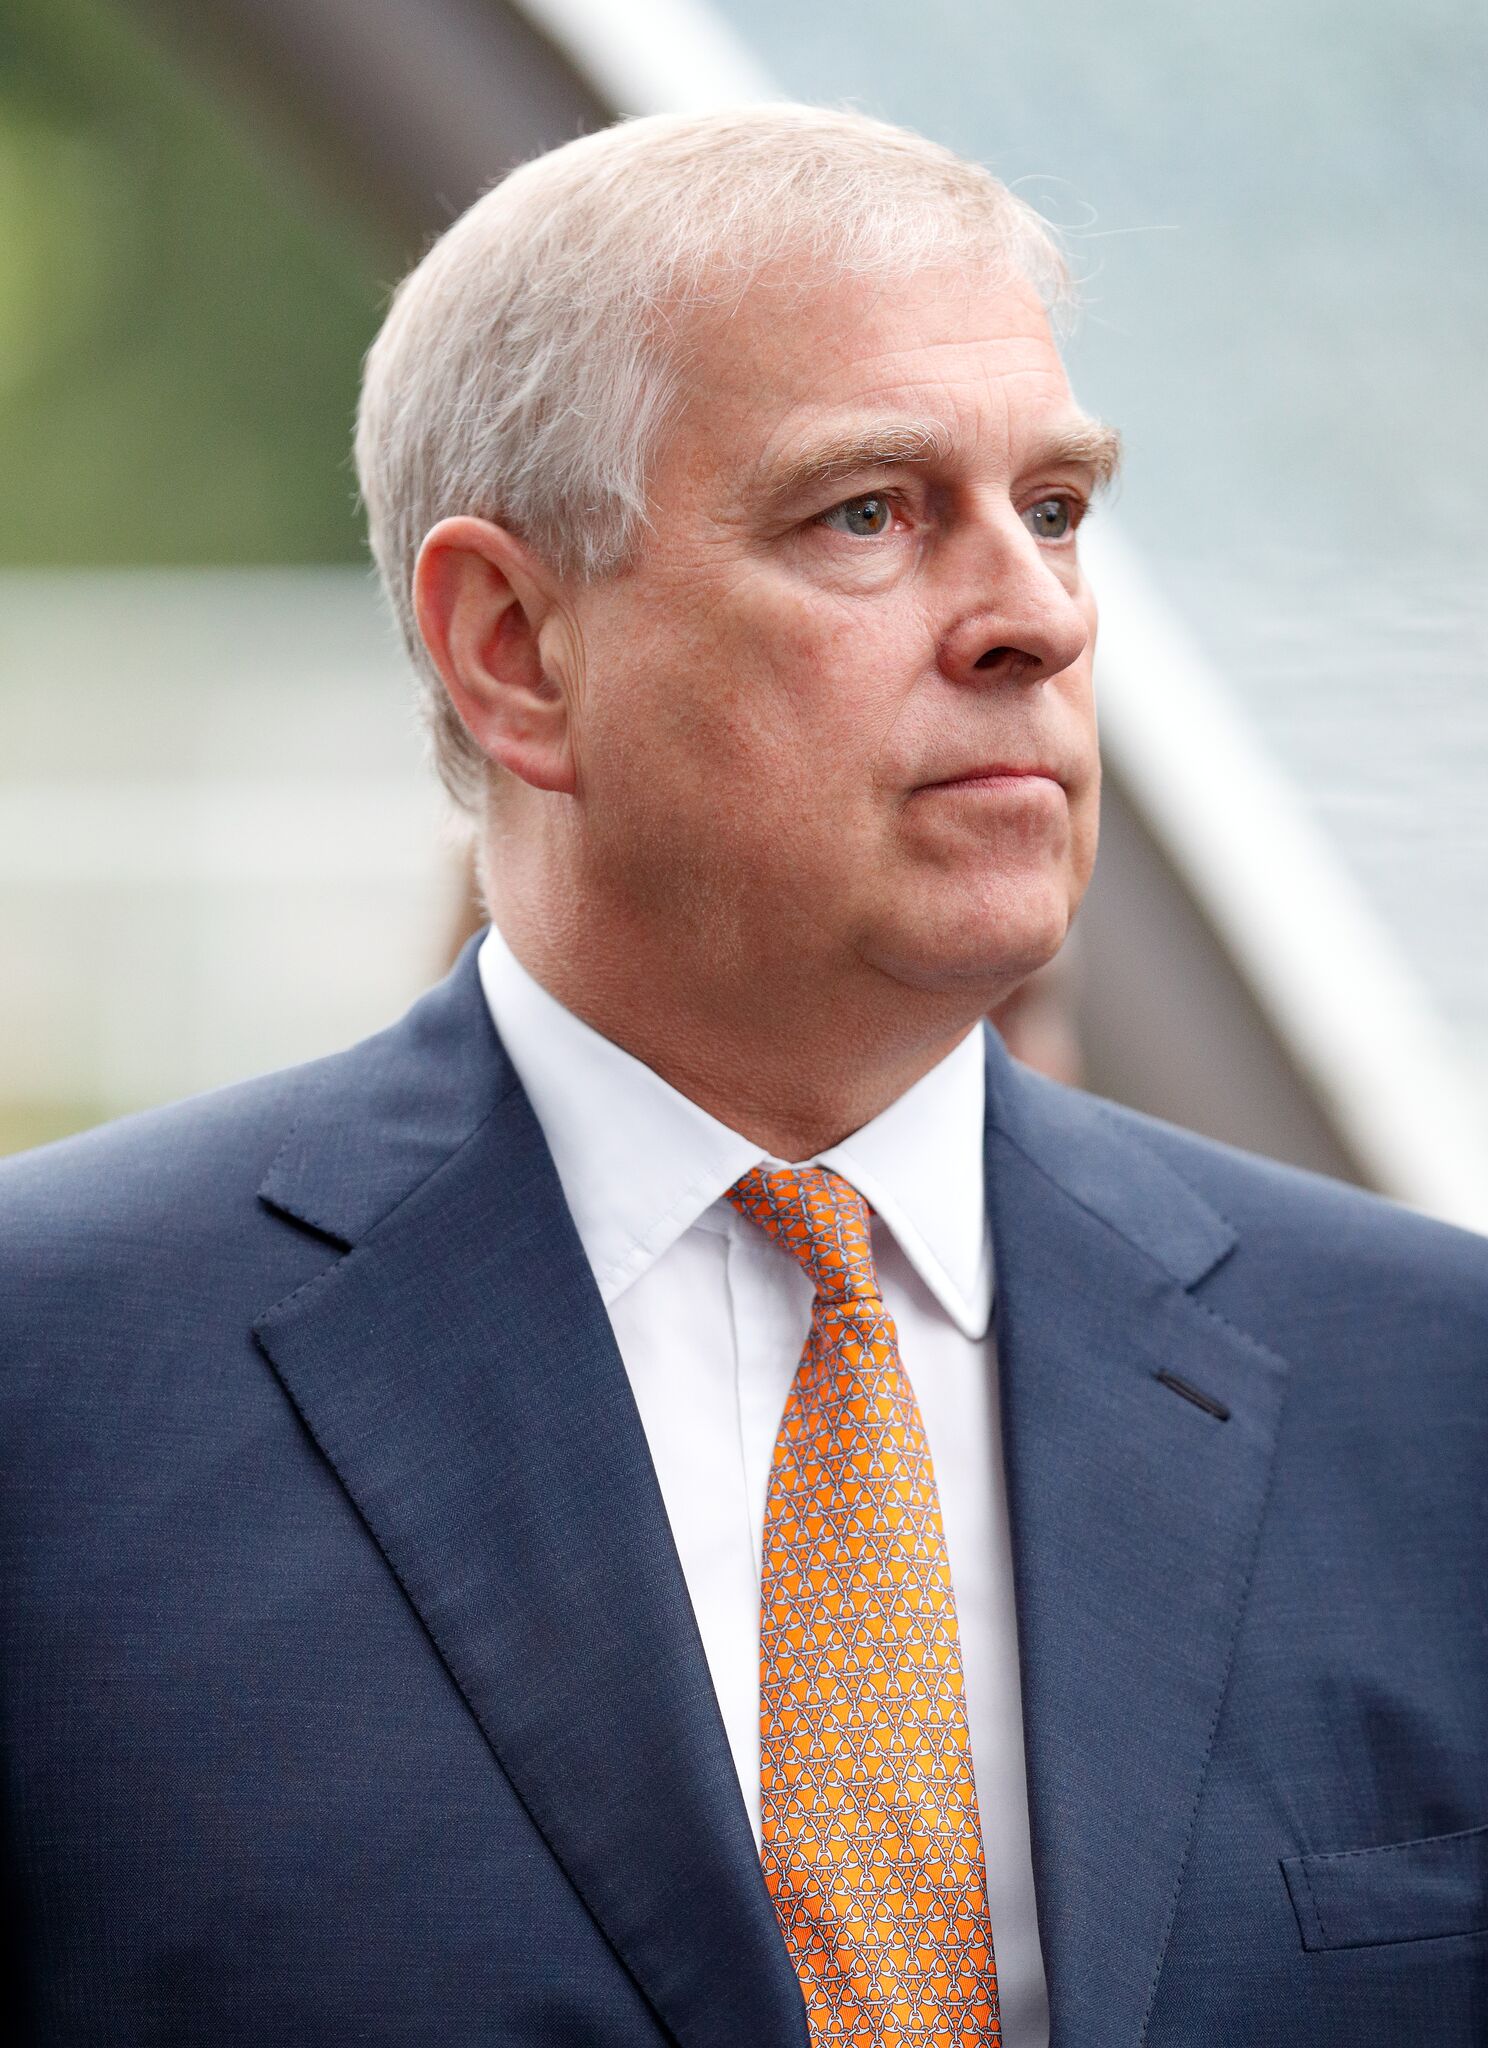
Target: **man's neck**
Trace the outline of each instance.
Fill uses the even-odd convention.
[[[714,979],[637,943],[595,945],[592,932],[523,916],[520,907],[507,901],[495,907],[496,920],[515,957],[534,979],[583,1022],[641,1062],[722,1123],[786,1162],[809,1159],[859,1131],[950,1053],[980,1021],[982,1006],[969,1000],[928,1002],[915,992],[878,988],[867,970],[862,978],[876,999],[824,991],[808,977],[737,973]]]

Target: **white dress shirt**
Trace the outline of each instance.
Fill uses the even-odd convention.
[[[725,1200],[726,1189],[751,1166],[774,1161],[560,1005],[523,969],[493,926],[480,948],[479,969],[490,1012],[543,1132],[611,1323],[644,1427],[751,1822],[759,1839],[759,1621],[762,1536],[772,1450],[811,1318],[812,1286],[804,1270]],[[875,1263],[929,1440],[946,1533],[963,1656],[971,1748],[983,1833],[1005,2048],[1047,2048],[1048,2015],[1031,1870],[1017,1643],[994,1346],[989,1331],[993,1285],[983,1166],[984,1077],[982,1036],[975,1031],[884,1112],[813,1162],[837,1171],[872,1205]]]

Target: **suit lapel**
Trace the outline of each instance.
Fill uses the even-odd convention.
[[[1035,1883],[1051,2002],[1052,2048],[1140,2042],[1166,1943],[1241,1614],[1268,1481],[1285,1368],[1275,1356],[1201,1307],[1189,1291],[1233,1246],[1233,1233],[1200,1198],[1106,1110],[1022,1075],[995,1046],[989,1053],[988,1187],[998,1274],[997,1322],[1019,1630]],[[1221,1422],[1155,1376],[1174,1376],[1230,1410]]]
[[[766,1890],[677,1555],[630,1388],[539,1129],[489,1026],[470,953],[446,984],[356,1067],[324,1085],[266,1183],[266,1200],[354,1250],[259,1321],[260,1344],[392,1568],[522,1802],[644,1995],[683,2048],[744,2048],[806,2040],[803,2004]]]

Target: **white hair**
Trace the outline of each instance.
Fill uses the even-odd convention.
[[[418,632],[411,594],[423,537],[443,517],[464,513],[506,525],[562,574],[594,579],[630,562],[648,520],[647,484],[680,378],[690,308],[741,292],[773,265],[810,278],[904,275],[947,263],[1026,280],[1051,307],[1068,294],[1068,273],[1051,227],[985,169],[912,132],[856,113],[793,104],[764,104],[699,115],[659,115],[625,121],[528,161],[493,186],[438,240],[400,286],[365,364],[355,454],[374,557],[416,670],[439,773],[460,806],[478,811],[490,770],[454,710]]]

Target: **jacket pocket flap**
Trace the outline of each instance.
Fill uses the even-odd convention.
[[[1470,1830],[1362,1850],[1300,1855],[1281,1862],[1306,1950],[1330,1950],[1488,1931],[1488,1825]]]

